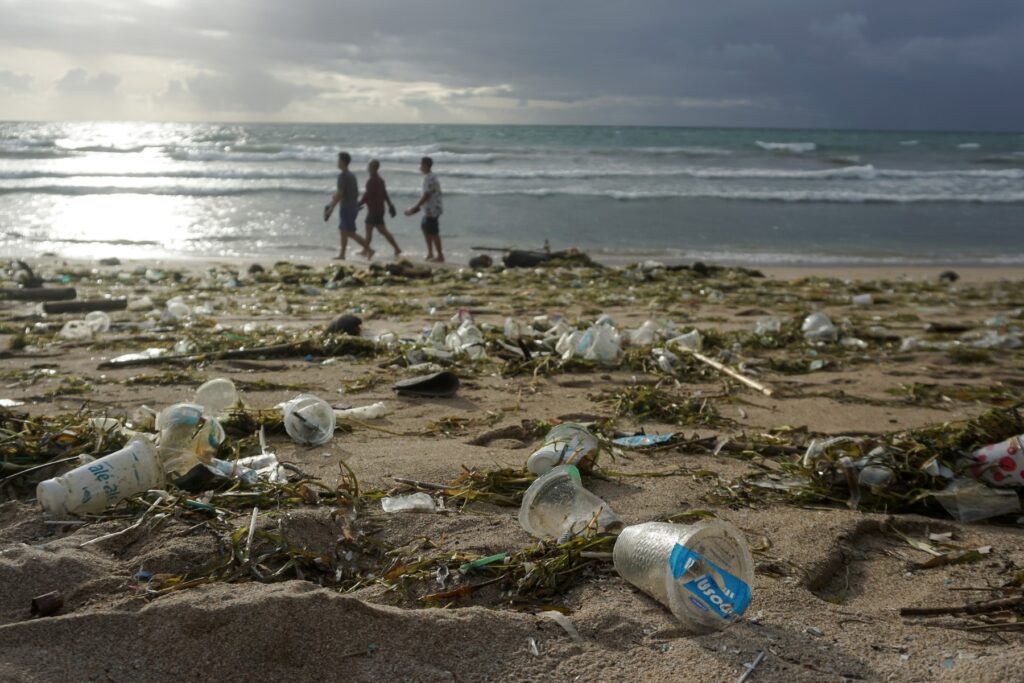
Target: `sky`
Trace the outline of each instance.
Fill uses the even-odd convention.
[[[1024,107],[1024,2],[1017,0],[565,0],[145,0],[0,0],[0,120],[92,120],[502,123],[802,127],[894,129],[1019,130]]]

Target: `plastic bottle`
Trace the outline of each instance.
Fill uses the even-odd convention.
[[[236,403],[238,399],[235,386],[229,379],[221,378],[215,378],[204,383],[197,389],[194,399],[195,403],[203,407],[206,415],[213,416],[221,414]]]
[[[291,438],[299,443],[307,445],[322,445],[333,437],[336,421],[334,411],[327,402],[311,394],[301,394],[286,403],[283,409],[284,424],[286,431]]]
[[[519,515],[519,521],[524,530],[539,539],[552,538],[558,539],[575,536],[585,531],[594,522],[598,531],[612,531],[622,527],[622,522],[606,502],[583,487],[578,469],[572,465],[562,465],[535,479],[524,495]]]
[[[575,423],[563,423],[550,430],[541,446],[528,458],[527,467],[533,474],[541,475],[546,473],[556,466],[566,464],[574,465],[586,472],[591,469],[597,456],[600,444],[597,438],[583,426]]]
[[[620,534],[612,551],[615,570],[625,579],[668,607],[685,628],[698,634],[723,629],[736,620],[750,606],[753,563],[746,541],[732,525],[720,520],[708,520],[691,525],[652,522],[626,527]]]
[[[120,450],[78,467],[63,475],[38,483],[36,496],[44,511],[52,517],[98,513],[124,499],[163,485],[164,475],[156,449],[150,440],[144,437],[136,437]]]

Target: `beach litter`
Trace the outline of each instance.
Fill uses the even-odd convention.
[[[424,512],[431,513],[437,511],[437,506],[433,498],[428,493],[415,493],[403,495],[381,497],[381,503],[383,511],[387,513],[410,512]]]
[[[460,384],[458,376],[449,371],[442,371],[426,375],[400,380],[393,385],[393,389],[401,396],[412,396],[436,398],[446,398],[454,396],[459,388]]]
[[[622,527],[623,523],[606,502],[583,487],[578,469],[572,465],[560,465],[537,478],[523,496],[519,517],[520,524],[526,532],[540,539],[551,538],[565,540],[589,531],[594,532],[616,531]]]
[[[619,575],[670,609],[683,628],[695,633],[705,633],[724,629],[742,616],[750,604],[754,565],[746,542],[741,533],[728,523],[720,520],[707,520],[690,525],[651,522],[625,527],[619,534],[613,550],[614,566]]]
[[[585,472],[589,472],[593,467],[601,448],[600,440],[584,426],[573,423],[563,423],[551,429],[538,449],[527,460],[527,469],[537,475],[541,475],[560,465],[573,465]]]
[[[284,404],[282,410],[285,430],[294,441],[303,445],[316,446],[326,443],[333,437],[336,423],[336,417],[333,409],[325,400],[310,394],[300,394]]]
[[[56,614],[64,605],[64,599],[62,595],[59,591],[53,591],[38,596],[32,599],[30,606],[30,614],[34,617],[47,617]]]

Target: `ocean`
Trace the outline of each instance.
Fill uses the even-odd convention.
[[[620,127],[330,124],[0,123],[0,252],[7,257],[53,253],[70,258],[230,257],[288,259],[326,258],[337,252],[337,226],[322,221],[322,209],[335,185],[337,151],[349,150],[361,186],[368,159],[379,158],[389,191],[400,210],[416,201],[420,185],[419,158],[430,155],[443,188],[446,209],[440,225],[449,261],[464,262],[477,246],[557,249],[575,246],[608,263],[649,259],[766,265],[807,264],[1024,264],[1024,134]],[[425,251],[418,218],[400,215],[388,223],[403,249],[414,256]],[[391,254],[383,239],[374,239],[382,257]]]

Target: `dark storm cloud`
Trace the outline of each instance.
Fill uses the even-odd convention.
[[[931,0],[927,3],[884,0],[738,0],[723,3],[677,0],[561,0],[522,0],[512,3],[480,3],[467,0],[380,0],[370,3],[329,0],[222,0],[216,3],[197,0],[152,4],[113,0],[95,6],[88,2],[7,2],[0,44],[37,49],[43,46],[77,57],[114,53],[177,60],[211,75],[168,89],[171,96],[187,93],[214,110],[250,109],[270,113],[317,94],[311,87],[291,86],[270,73],[331,72],[364,79],[435,83],[452,90],[508,86],[497,96],[507,98],[510,112],[541,120],[631,123],[1016,129],[1024,103],[1024,3],[1017,0]],[[445,108],[480,106],[468,98],[409,95],[402,102],[442,116]],[[60,11],[41,12],[39,4],[55,5]]]

